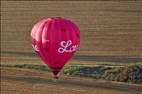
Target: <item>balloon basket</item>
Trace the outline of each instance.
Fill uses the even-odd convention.
[[[53,79],[59,79],[59,77],[58,76],[54,76]]]
[[[53,73],[53,79],[58,80],[60,78],[58,76],[59,70],[54,70]]]
[[[52,80],[55,82],[56,82],[60,79],[59,78],[58,76],[54,76]]]

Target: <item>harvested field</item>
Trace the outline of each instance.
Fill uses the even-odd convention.
[[[68,94],[97,94],[99,91],[99,94],[141,94],[142,92],[141,87],[142,89],[142,86],[138,85],[130,84],[119,83],[113,82],[115,83],[103,81],[97,81],[92,79],[86,78],[72,77],[68,76],[60,75],[60,79],[57,81],[55,81],[52,79],[52,75],[46,72],[39,71],[26,69],[10,68],[1,67],[1,94]]]

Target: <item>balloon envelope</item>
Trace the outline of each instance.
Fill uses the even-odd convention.
[[[73,55],[77,50],[79,46],[80,40],[80,31],[78,27],[72,22],[69,20],[62,18],[48,18],[40,21],[36,24],[34,26],[31,32],[31,40],[32,46],[37,54],[43,60],[45,64],[47,64],[49,68],[53,71],[54,75],[57,75],[60,70],[62,69],[65,64]]]

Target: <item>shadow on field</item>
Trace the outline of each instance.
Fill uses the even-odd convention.
[[[94,56],[80,55],[76,55],[72,58],[76,60],[89,61],[104,62],[108,62],[123,63],[133,63],[142,62],[142,57],[135,57],[121,56]],[[34,57],[37,55],[35,53],[29,52],[13,52],[7,51],[3,51],[0,53],[7,55],[14,55],[28,57]]]
[[[132,86],[125,84],[121,85],[123,84],[119,84],[107,82],[101,82],[103,83],[99,82],[95,82],[91,83],[93,82],[87,82],[75,81],[69,80],[71,81],[65,80],[58,80],[54,81],[53,79],[48,79],[36,77],[25,77],[19,76],[21,77],[15,76],[1,76],[1,80],[12,80],[25,82],[35,84],[45,84],[60,85],[70,87],[82,87],[97,88],[108,89],[112,89],[120,91],[126,91],[136,94],[141,94],[141,91],[142,93],[141,87],[136,86]]]

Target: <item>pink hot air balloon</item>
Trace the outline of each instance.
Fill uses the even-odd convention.
[[[57,18],[50,18],[44,19],[40,21],[36,24],[34,26],[31,33],[31,38],[32,46],[38,55],[44,62],[44,63],[48,65],[48,66],[52,71],[54,75],[54,77],[57,77],[58,72],[62,69],[65,64],[73,55],[77,50],[79,46],[80,40],[80,32],[78,28],[74,23],[69,20],[63,18],[59,18],[59,17]]]

